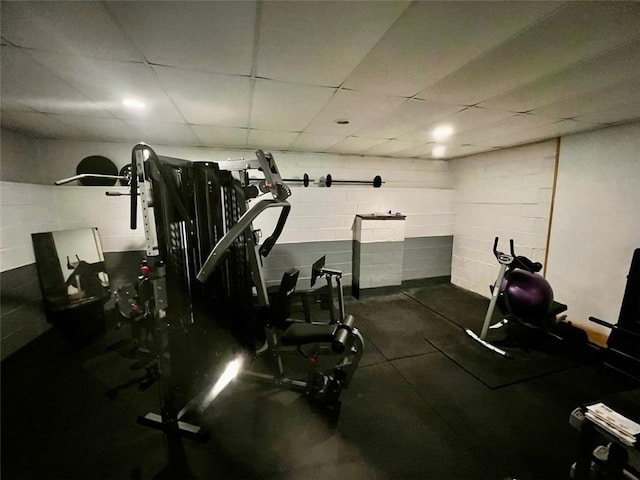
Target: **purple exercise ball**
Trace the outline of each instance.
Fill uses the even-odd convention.
[[[519,269],[515,269],[509,273],[502,282],[501,291],[504,306],[507,310],[507,313],[528,321],[544,320],[553,302],[553,291],[549,283],[540,275]]]

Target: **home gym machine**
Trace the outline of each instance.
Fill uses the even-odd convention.
[[[236,375],[248,372],[247,364],[268,350],[275,366],[274,373],[269,379],[278,385],[299,389],[334,412],[339,410],[340,390],[347,386],[363,353],[363,342],[352,317],[341,312],[331,323],[319,324],[288,321],[288,307],[297,277],[295,270],[284,277],[279,294],[270,299],[263,276],[262,258],[268,255],[282,232],[291,207],[287,200],[292,192],[282,179],[272,154],[257,150],[255,159],[215,162],[195,162],[157,155],[151,147],[142,143],[133,147],[131,169],[131,229],[137,228],[137,199],[140,198],[146,242],[146,273],[152,294],[145,304],[153,319],[152,354],[156,364],[161,396],[161,414],[150,413],[140,418],[140,423],[160,429],[171,435],[203,439],[206,432],[189,421],[202,412]],[[295,381],[285,378],[279,353],[284,345],[300,351],[307,345],[311,346],[309,375],[306,381]],[[258,246],[258,232],[253,229],[252,222],[268,208],[280,208],[280,214],[273,233]],[[337,363],[322,371],[315,352],[330,350],[341,357]],[[264,176],[257,185],[249,176],[248,170],[259,170]]]
[[[493,252],[500,265],[499,273],[491,289],[491,298],[479,336],[469,328],[465,330],[470,337],[492,351],[506,358],[512,358],[508,352],[489,342],[487,338],[489,330],[508,328],[511,322],[529,329],[546,332],[558,321],[557,316],[567,310],[567,306],[558,302],[554,301],[552,288],[546,280],[538,273],[542,268],[542,263],[534,262],[524,256],[515,255],[514,240],[510,240],[510,254],[498,251],[499,238],[495,237],[493,248]],[[491,322],[496,305],[503,316],[502,320],[491,326]]]

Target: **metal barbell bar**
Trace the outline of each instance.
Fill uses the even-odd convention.
[[[305,186],[303,187],[308,187],[310,183],[315,181],[314,179],[310,179],[308,174],[304,172],[303,178],[285,178],[281,179],[285,182],[292,183],[301,183]],[[249,178],[250,181],[255,181],[259,182],[265,179],[259,178]]]
[[[373,181],[355,180],[336,180],[332,178],[331,174],[327,174],[324,181],[326,187],[331,187],[332,184],[358,184],[373,185],[374,188],[380,188],[381,184],[385,183],[379,175],[374,177]]]

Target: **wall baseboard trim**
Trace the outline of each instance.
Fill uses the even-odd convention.
[[[420,288],[450,283],[451,277],[449,276],[441,276],[439,277],[405,280],[399,285],[379,287],[364,289],[360,289],[359,295],[361,300],[374,297],[394,294],[399,293],[403,290],[414,288]],[[351,289],[346,287],[345,294],[351,297]]]

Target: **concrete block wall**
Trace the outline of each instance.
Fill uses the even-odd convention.
[[[453,284],[488,297],[490,284],[494,282],[500,267],[492,253],[494,237],[500,236],[500,249],[508,251],[510,239],[514,239],[517,253],[528,257],[535,261],[544,262],[552,192],[557,140],[549,140],[544,142],[456,159],[450,161],[456,201],[456,209],[451,274]]]
[[[403,281],[409,280],[450,276],[451,272],[453,236],[445,236],[419,237],[405,238],[404,244],[403,265]]]
[[[31,264],[24,267],[14,269],[0,273],[0,330],[1,334],[0,351],[0,359],[5,358],[50,328],[45,317],[40,288],[35,264]]]
[[[342,270],[344,285],[351,284],[352,228],[356,213],[399,211],[410,216],[406,226],[407,235],[417,239],[452,235],[454,220],[453,194],[448,166],[444,161],[273,152],[284,178],[301,178],[304,172],[317,180],[331,172],[334,179],[358,179],[372,181],[375,175],[381,175],[385,183],[382,187],[334,185],[330,188],[311,185],[308,189],[292,182],[292,213],[279,243],[264,263],[266,280],[269,285],[278,284],[284,271],[294,266],[300,269],[299,288],[308,288],[311,264],[323,254],[327,254],[327,266]],[[37,140],[12,132],[2,131],[2,166],[0,178],[0,267],[4,279],[27,278],[31,286],[38,284],[30,233],[86,227],[98,227],[107,263],[111,256],[130,252],[136,265],[145,243],[143,230],[129,231],[129,197],[105,197],[105,191],[128,191],[122,187],[87,187],[70,184],[58,187],[52,185],[56,180],[74,175],[79,160],[90,155],[102,155],[112,159],[118,168],[130,163],[132,144]],[[222,161],[230,158],[253,157],[254,152],[153,145],[158,154],[197,160]],[[24,315],[19,328],[21,335],[13,335],[7,352],[14,351],[47,327],[41,311],[38,315]],[[270,210],[254,225],[269,234],[279,212]],[[129,263],[117,261],[115,275]],[[41,301],[24,298],[24,305]],[[128,273],[117,280],[126,281]]]
[[[35,262],[31,240],[31,233],[90,227],[98,227],[104,251],[109,252],[137,250],[144,249],[144,233],[140,227],[134,231],[129,230],[129,197],[107,197],[104,192],[116,190],[124,192],[128,189],[121,187],[75,187],[63,188],[47,185],[7,182],[2,181],[0,187],[0,270],[5,271]]]
[[[403,265],[405,233],[405,218],[401,216],[357,216],[354,227],[353,242],[353,287],[354,296],[358,297],[361,289],[400,285],[403,279]]]

